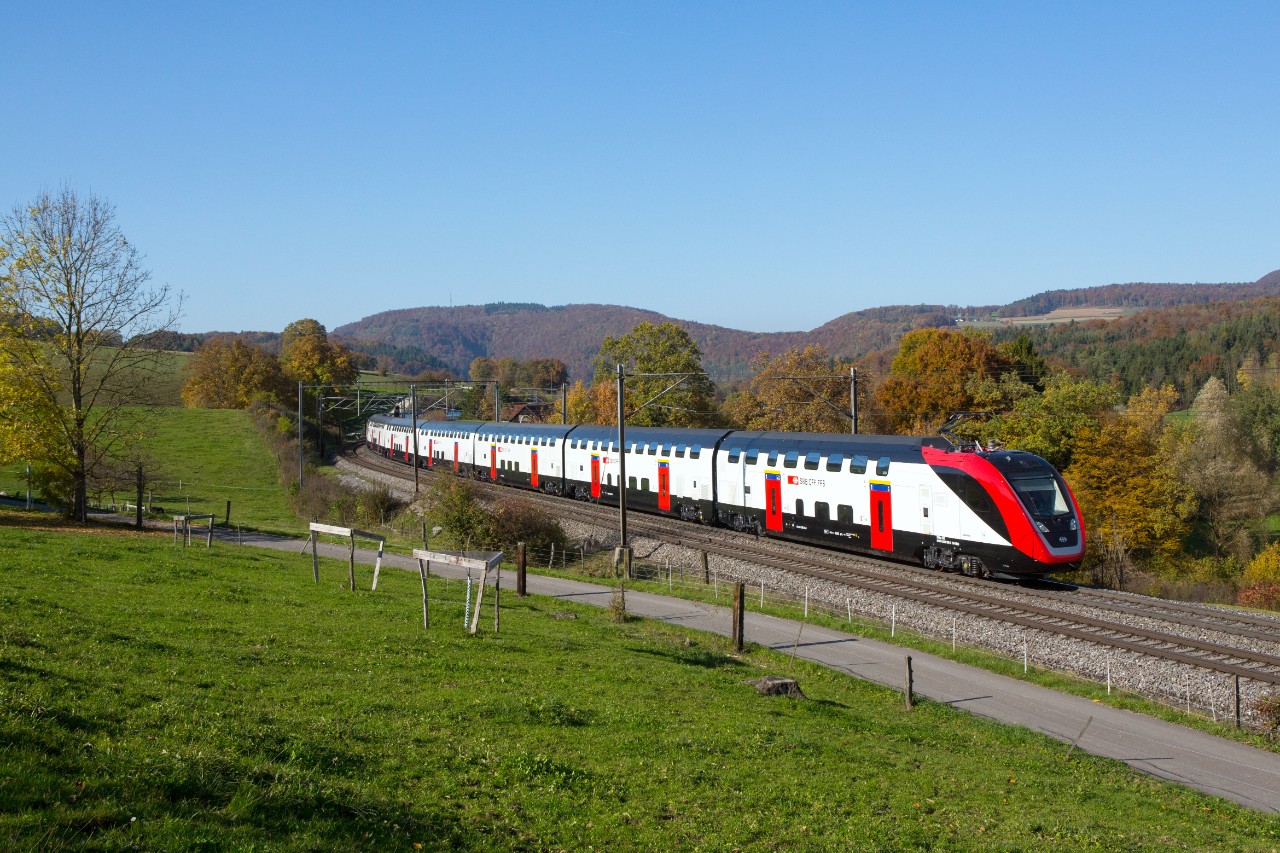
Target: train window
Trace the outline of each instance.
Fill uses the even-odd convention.
[[[728,464],[737,464],[739,461],[741,453],[740,449],[734,448],[729,449]]]
[[[633,476],[628,478],[628,488],[634,491],[637,487],[637,478]]]
[[[815,517],[820,521],[830,521],[830,513],[829,504],[826,502],[815,502]]]
[[[816,470],[819,468],[820,460],[820,454],[816,452],[812,452],[805,455],[804,468],[807,470]]]
[[[663,445],[661,448],[661,455],[665,456],[669,456],[671,452],[671,445]]]
[[[652,445],[647,445],[647,451],[648,455],[656,455],[658,447],[655,443]]]
[[[876,476],[888,476],[890,465],[890,457],[886,456],[881,456],[877,463],[876,470]]]
[[[694,445],[691,449],[689,454],[691,459],[697,459],[700,457],[701,447],[698,445]]]
[[[856,455],[852,457],[850,464],[850,473],[857,474],[865,474],[868,466],[868,458],[864,455]]]
[[[799,454],[798,451],[793,450],[787,452],[784,458],[784,467],[791,468],[797,467]]]
[[[646,492],[650,490],[650,482],[648,478],[641,478],[641,490]]]
[[[839,453],[834,453],[828,456],[826,466],[826,470],[836,472],[840,471],[843,463],[843,455]]]
[[[778,454],[776,451],[772,451],[768,454],[767,461],[767,466],[771,468],[776,467],[777,464]]]
[[[794,514],[797,516],[804,516],[804,505],[803,500],[796,499],[795,504],[795,510]]]
[[[758,450],[753,448],[748,450],[746,453],[745,464],[752,465],[756,465],[758,462],[758,458],[759,454]]]
[[[675,456],[678,458],[683,458],[685,455],[687,449],[685,445],[677,445],[675,449]]]
[[[840,504],[837,507],[837,521],[844,524],[853,524],[853,515],[852,506]]]

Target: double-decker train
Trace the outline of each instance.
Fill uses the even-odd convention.
[[[1085,535],[1075,497],[1056,470],[1042,458],[1026,452],[958,446],[945,438],[627,427],[624,448],[618,445],[616,427],[476,422],[418,421],[416,455],[412,420],[406,417],[379,414],[366,423],[366,447],[405,464],[616,507],[625,453],[626,503],[630,509],[872,555],[920,562],[925,566],[1002,579],[1033,579],[1078,563],[1085,553]]]

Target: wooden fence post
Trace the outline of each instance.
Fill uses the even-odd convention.
[[[354,576],[355,556],[355,538],[353,534],[350,538],[349,555],[349,591],[354,592],[354,588],[355,580]]]
[[[905,657],[905,681],[904,685],[905,701],[905,705],[908,710],[913,709],[913,676],[912,659],[909,655]]]
[[[517,575],[516,589],[518,597],[523,597],[527,596],[527,577],[526,554],[526,545],[523,541],[517,544],[517,557],[516,561]]]
[[[744,647],[745,586],[743,582],[737,582],[735,586],[732,627],[734,647],[735,651],[742,652]]]
[[[429,570],[425,561],[421,559],[418,560],[422,590],[423,625],[425,630],[429,628],[428,600],[427,581]]]
[[[708,554],[706,551],[701,551],[700,554],[701,565],[704,577],[704,584],[709,584],[711,580],[710,576]]]

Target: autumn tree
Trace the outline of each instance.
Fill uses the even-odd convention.
[[[290,380],[308,385],[331,385],[340,386],[353,383],[359,375],[357,355],[343,345],[330,343],[325,327],[316,320],[307,318],[291,323],[283,329],[281,344],[281,361],[283,372]]]
[[[1270,476],[1248,456],[1246,439],[1231,418],[1228,393],[1224,383],[1216,377],[1210,377],[1197,395],[1191,409],[1193,438],[1187,447],[1184,463],[1178,467],[1183,480],[1194,490],[1198,505],[1196,519],[1214,549],[1214,556],[1221,557],[1232,551],[1242,564],[1252,555],[1252,543],[1246,530],[1247,524],[1264,518],[1276,504]]]
[[[289,398],[291,389],[277,358],[263,348],[248,344],[237,338],[218,337],[209,340],[197,349],[188,362],[185,369],[187,376],[181,392],[185,404],[191,407],[245,409],[256,399],[283,402]]]
[[[715,386],[702,370],[702,352],[687,331],[675,323],[667,322],[657,325],[644,321],[622,336],[606,338],[594,362],[595,368],[594,378],[596,387],[616,383],[616,365],[622,365],[626,373],[625,388],[628,423],[641,426],[686,427],[715,426],[721,419],[715,405]]]
[[[911,434],[924,434],[937,430],[953,413],[975,409],[975,403],[970,384],[971,380],[987,377],[998,377],[1010,368],[1010,360],[993,345],[989,333],[926,328],[910,331],[901,339],[898,352],[890,366],[890,373],[876,391],[877,402],[886,413],[893,431]]]
[[[1107,415],[1096,427],[1086,426],[1075,443],[1073,465],[1065,472],[1084,513],[1090,558],[1100,570],[1098,579],[1123,586],[1125,569],[1135,561],[1158,562],[1181,551],[1195,507],[1194,493],[1178,476],[1178,462],[1184,453],[1185,435],[1167,424],[1166,416],[1176,398],[1176,389],[1166,386],[1158,391],[1150,389],[1130,399],[1123,413]]]
[[[100,198],[65,188],[56,193],[43,192],[28,206],[16,208],[0,222],[0,244],[6,257],[0,304],[0,359],[11,378],[20,377],[27,402],[20,410],[30,435],[32,422],[37,422],[42,446],[15,449],[51,469],[67,484],[70,514],[81,522],[87,519],[88,482],[93,473],[134,444],[137,435],[133,403],[142,398],[158,366],[158,351],[150,345],[176,322],[180,299],[173,299],[167,286],[152,287],[140,253],[125,237],[117,223],[114,205]]]
[[[997,416],[982,426],[979,436],[982,440],[994,440],[1007,447],[1031,452],[1044,458],[1060,470],[1068,468],[1072,463],[1076,445],[1083,435],[1097,432],[1102,422],[1122,402],[1117,387],[1065,375],[1055,375],[1046,380],[1044,393],[1037,393],[1017,379],[1012,381],[1026,392],[1014,402],[1011,410]]]
[[[850,395],[852,387],[850,369],[846,363],[833,361],[823,346],[811,345],[801,349],[792,349],[773,357],[763,352],[752,361],[753,376],[746,388],[731,396],[725,406],[726,415],[739,429],[805,432],[848,433],[851,429]]]

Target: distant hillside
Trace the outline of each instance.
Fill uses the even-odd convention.
[[[1114,284],[1077,289],[1047,291],[993,310],[999,317],[1020,317],[1047,314],[1057,309],[1083,307],[1121,307],[1151,309],[1185,305],[1246,300],[1263,297],[1280,295],[1280,269],[1250,283],[1207,284],[1143,283]]]
[[[422,348],[464,377],[476,357],[557,358],[567,364],[572,378],[590,379],[593,361],[605,337],[623,335],[640,322],[676,322],[688,331],[703,351],[705,368],[719,380],[747,377],[751,360],[760,352],[776,353],[815,342],[825,345],[833,355],[854,357],[890,345],[905,332],[915,327],[952,325],[955,309],[933,306],[877,308],[845,315],[811,332],[756,333],[671,318],[653,311],[610,305],[573,305],[552,307],[500,303],[480,306],[430,307],[383,312],[333,329],[334,336]]]

